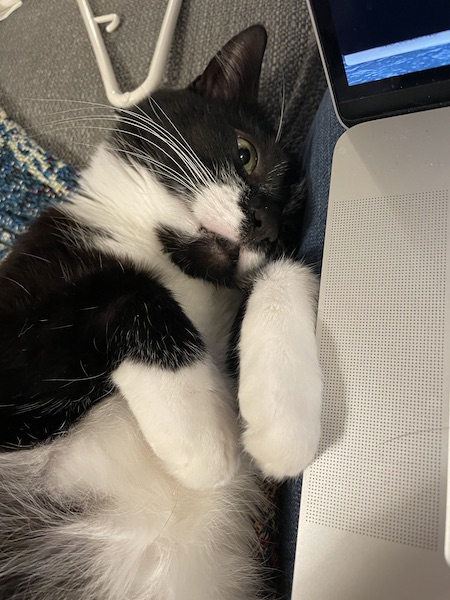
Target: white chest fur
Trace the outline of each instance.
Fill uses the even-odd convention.
[[[242,293],[237,290],[218,288],[212,284],[199,279],[189,278],[181,273],[180,276],[172,279],[170,283],[170,288],[176,299],[202,336],[209,351],[215,359],[221,363],[225,359],[228,348],[229,337],[237,312],[242,301]]]

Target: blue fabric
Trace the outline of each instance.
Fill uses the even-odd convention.
[[[333,151],[337,141],[344,131],[336,117],[329,92],[327,91],[323,98],[305,143],[304,156],[304,164],[309,190],[309,197],[305,213],[303,239],[300,250],[300,257],[308,264],[312,265],[319,274],[321,269],[328,201]],[[279,495],[280,521],[280,551],[279,562],[282,573],[281,590],[281,597],[288,599],[291,593],[297,534],[297,525],[301,495],[301,478],[295,481],[290,481],[284,484]]]
[[[8,118],[5,112],[0,107],[0,260],[8,253],[17,237],[42,210],[51,203],[64,199],[76,185],[77,174],[75,169],[54,157],[51,153],[45,151],[29,137],[27,133],[19,126]]]
[[[304,157],[305,167],[309,190],[309,201],[306,209],[303,240],[300,250],[300,254],[308,264],[313,265],[318,273],[321,267],[330,181],[332,157],[336,143],[339,138],[345,130],[339,122],[336,117],[329,92],[327,91],[323,98],[305,143]]]

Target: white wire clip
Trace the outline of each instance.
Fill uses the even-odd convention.
[[[109,14],[95,17],[94,16],[94,21],[99,24],[103,24],[107,23],[106,30],[109,34],[110,33],[116,30],[120,23],[120,18],[116,13]]]
[[[166,65],[176,25],[183,0],[168,0],[165,14],[147,76],[144,82],[133,91],[122,93],[120,89],[98,25],[100,23],[108,23],[106,29],[108,33],[113,31],[121,24],[118,14],[111,14],[94,17],[88,0],[77,0],[78,5],[93,49],[108,100],[112,105],[118,108],[130,108],[141,101],[157,89],[162,79]]]

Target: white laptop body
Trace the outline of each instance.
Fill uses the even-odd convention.
[[[450,478],[449,474],[450,324],[450,106],[412,113],[397,107],[393,116],[367,115],[342,135],[334,153],[318,314],[317,331],[324,382],[323,434],[318,456],[304,474],[292,600],[450,600]],[[334,85],[313,3],[312,9],[338,114],[340,99]],[[340,117],[345,124],[354,125],[351,119]],[[450,2],[447,17],[450,31]]]

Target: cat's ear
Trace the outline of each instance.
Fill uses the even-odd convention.
[[[253,25],[232,38],[218,53],[210,62],[204,72],[189,87],[196,93],[208,100],[230,103],[254,103],[257,99],[260,73],[267,40],[267,34],[265,28],[261,25]]]

